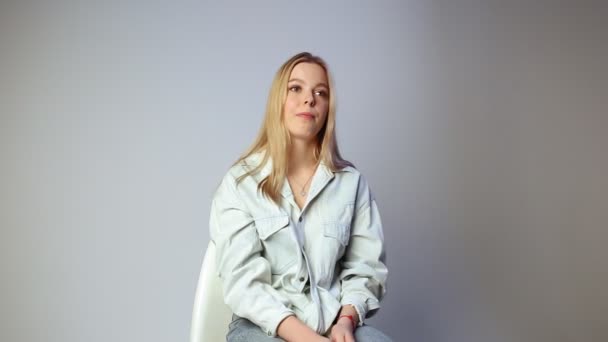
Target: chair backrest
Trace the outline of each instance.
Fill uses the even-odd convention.
[[[194,301],[191,326],[190,342],[206,342],[225,341],[232,315],[230,308],[224,303],[221,282],[216,272],[215,255],[215,244],[210,240],[203,261],[200,273]]]

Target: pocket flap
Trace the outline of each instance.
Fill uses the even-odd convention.
[[[258,234],[261,239],[265,240],[272,235],[283,228],[289,225],[289,218],[286,214],[281,216],[267,217],[263,218],[255,219],[255,223]]]
[[[349,242],[350,238],[350,225],[338,222],[328,222],[323,224],[323,232],[326,237],[330,237],[335,239],[339,241],[343,246],[347,246]]]

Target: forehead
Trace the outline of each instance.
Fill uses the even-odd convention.
[[[314,84],[314,85],[322,83],[327,85],[327,76],[325,70],[319,65],[314,63],[304,62],[296,65],[292,71],[290,75],[290,80],[294,79],[298,79],[306,83]]]

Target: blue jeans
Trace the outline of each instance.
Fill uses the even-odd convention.
[[[285,341],[278,337],[270,337],[261,330],[257,325],[246,319],[233,315],[233,319],[229,327],[229,331],[227,335],[227,342],[262,342]],[[392,340],[386,335],[380,331],[368,325],[359,326],[355,331],[355,338],[356,342],[392,342]]]

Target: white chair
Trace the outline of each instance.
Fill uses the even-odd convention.
[[[228,331],[228,327],[232,317],[232,313],[230,309],[224,302],[221,281],[217,274],[215,264],[215,245],[213,241],[210,241],[203,260],[196,291],[192,316],[190,342],[213,342],[226,341],[226,335]]]

